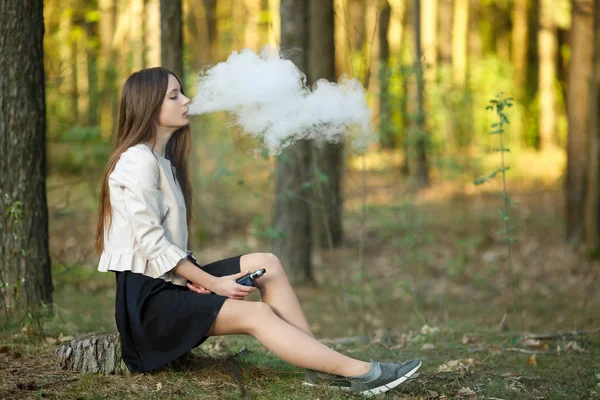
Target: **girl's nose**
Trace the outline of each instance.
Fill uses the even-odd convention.
[[[191,100],[185,96],[182,96],[185,98],[185,102],[184,103],[186,106],[190,104],[191,102]]]

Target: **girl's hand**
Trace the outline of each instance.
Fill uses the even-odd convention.
[[[249,271],[241,271],[240,273],[223,277],[217,278],[216,282],[212,290],[215,293],[227,297],[231,299],[242,300],[257,288],[252,286],[247,286],[241,285],[235,282],[235,280],[249,273]]]
[[[189,282],[188,281],[187,286],[190,290],[195,292],[199,294],[209,294],[212,292],[203,286],[195,283],[191,283]]]

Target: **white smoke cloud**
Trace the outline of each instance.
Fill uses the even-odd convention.
[[[319,79],[312,88],[306,87],[306,77],[292,62],[281,58],[277,49],[268,46],[258,55],[248,49],[232,53],[225,62],[217,64],[200,75],[196,94],[189,108],[189,114],[201,114],[219,111],[227,111],[232,115],[235,124],[240,126],[244,132],[261,140],[272,155],[279,154],[284,148],[301,139],[315,139],[319,142],[339,143],[344,137],[351,136],[353,147],[359,152],[364,152],[369,145],[378,141],[371,126],[372,113],[367,104],[364,88],[357,80],[342,77],[338,84]]]

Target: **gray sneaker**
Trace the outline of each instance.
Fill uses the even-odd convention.
[[[307,369],[304,380],[303,385],[311,387],[318,386],[325,386],[332,389],[350,390],[352,389],[351,382],[351,378],[347,378],[343,376],[331,374],[310,369]],[[388,368],[388,366],[395,368],[402,368],[409,365],[414,365],[414,362],[419,360],[411,360],[400,364],[380,363],[387,366],[383,368]],[[413,375],[407,379],[413,379],[419,376],[418,372]]]
[[[365,396],[370,396],[383,393],[396,387],[414,375],[421,366],[421,362],[418,358],[402,364],[382,363],[371,361],[372,365],[378,377],[370,381],[358,378],[349,378],[352,390]]]

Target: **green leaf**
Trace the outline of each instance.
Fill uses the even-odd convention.
[[[85,20],[88,22],[97,22],[100,20],[100,16],[101,14],[99,10],[88,10],[85,14]]]
[[[264,230],[263,236],[267,238],[272,239],[284,238],[286,236],[285,235],[282,230],[270,227],[269,227]]]
[[[261,155],[264,160],[268,160],[269,156],[269,150],[267,148],[263,148],[261,151]]]

